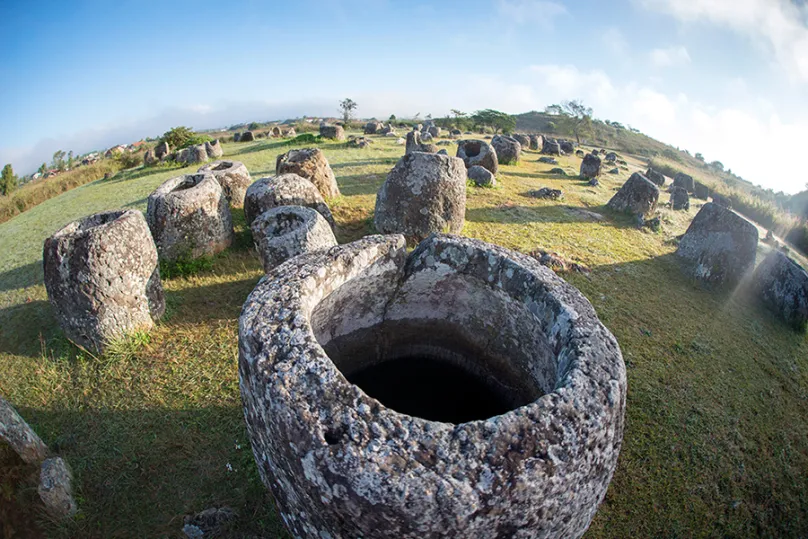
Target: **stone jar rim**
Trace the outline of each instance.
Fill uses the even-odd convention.
[[[102,231],[118,224],[123,220],[132,218],[135,214],[140,213],[138,210],[130,209],[122,209],[118,210],[113,210],[97,213],[71,222],[65,225],[54,233],[51,237],[53,239],[76,238],[97,234]],[[103,222],[89,226],[85,226],[91,222],[103,217]],[[115,216],[108,219],[105,218],[109,216]]]
[[[372,405],[377,414],[386,415],[397,422],[403,421],[426,431],[452,431],[458,428],[484,430],[495,428],[496,424],[507,425],[516,416],[536,418],[560,412],[564,407],[585,408],[587,397],[583,389],[605,388],[607,401],[616,406],[622,396],[619,384],[608,378],[613,375],[625,387],[625,368],[620,350],[615,338],[599,321],[592,307],[582,294],[532,258],[475,240],[448,235],[433,235],[421,244],[440,238],[454,238],[462,240],[466,246],[484,246],[492,250],[490,257],[517,256],[517,262],[540,274],[549,295],[558,294],[564,307],[551,331],[565,335],[556,344],[556,356],[577,351],[587,352],[600,347],[603,351],[604,365],[582,362],[580,355],[561,358],[566,364],[558,369],[558,381],[553,389],[534,401],[501,415],[459,424],[445,423],[400,413],[377,402],[347,380],[317,340],[309,318],[314,307],[324,299],[322,282],[326,273],[321,261],[322,253],[307,254],[283,264],[262,278],[244,305],[239,324],[240,376],[253,379],[261,369],[290,369],[289,361],[275,363],[272,352],[282,349],[296,357],[305,356],[307,364],[317,367],[318,376],[308,378],[308,382],[319,386],[325,394],[351,395],[349,401]],[[328,259],[345,261],[355,277],[375,261],[390,256],[389,263],[395,264],[394,257],[406,257],[406,242],[401,235],[367,236],[353,244],[337,246],[327,252]],[[262,351],[254,349],[257,343],[246,335],[247,330],[276,344],[278,338],[288,338],[288,343],[275,348],[268,342],[261,343]],[[360,252],[351,253],[351,245],[363,243]],[[259,301],[260,295],[269,294],[270,301]],[[336,405],[332,411],[335,417],[342,414]],[[255,358],[249,365],[245,357]],[[247,346],[252,349],[245,355]]]

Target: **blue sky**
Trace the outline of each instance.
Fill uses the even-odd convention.
[[[30,172],[59,149],[81,152],[160,134],[174,125],[185,124],[199,129],[303,115],[335,115],[338,99],[351,97],[359,103],[359,116],[444,115],[451,107],[467,111],[490,107],[513,113],[538,110],[561,100],[579,98],[594,108],[596,117],[627,123],[661,140],[720,161],[754,183],[791,193],[804,189],[808,178],[795,164],[808,141],[808,10],[798,0],[575,0],[472,0],[433,2],[378,0],[187,2],[42,2],[7,0],[0,5],[0,163],[11,162],[18,172]]]

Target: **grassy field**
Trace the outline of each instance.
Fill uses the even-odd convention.
[[[563,275],[590,299],[602,320],[618,338],[625,358],[629,382],[627,430],[617,472],[587,537],[807,536],[808,524],[808,337],[793,332],[738,291],[712,292],[683,276],[674,255],[676,236],[683,233],[701,203],[682,213],[662,208],[663,227],[660,233],[636,229],[628,218],[610,213],[604,205],[631,172],[603,175],[600,187],[550,174],[535,152],[527,152],[519,165],[502,167],[497,189],[469,188],[464,234],[528,253],[541,247],[592,268],[591,274]],[[168,313],[146,343],[123,345],[101,358],[87,357],[65,341],[55,324],[42,283],[41,254],[43,240],[63,224],[96,211],[122,207],[144,209],[147,195],[164,180],[187,169],[135,169],[70,190],[0,225],[0,390],[56,452],[64,457],[74,469],[80,512],[73,523],[60,526],[34,514],[42,535],[57,537],[178,537],[184,515],[216,505],[230,505],[240,514],[232,530],[233,536],[285,537],[254,465],[241,410],[237,376],[237,320],[242,303],[262,274],[239,211],[234,214],[240,239],[207,270],[191,277],[166,280]],[[404,150],[390,139],[378,138],[372,148],[360,150],[338,143],[321,144],[336,174],[342,196],[330,202],[338,227],[338,241],[347,242],[371,232],[375,192]],[[226,157],[243,161],[256,179],[273,174],[276,155],[290,148],[272,139],[224,146]],[[8,454],[0,456],[0,519],[20,518],[8,498],[27,503],[36,497],[31,488],[12,489],[9,482],[27,473]],[[563,189],[563,201],[544,201],[525,196],[527,191],[544,186]],[[564,156],[560,165],[576,174],[581,159]],[[629,157],[632,171],[642,164]]]

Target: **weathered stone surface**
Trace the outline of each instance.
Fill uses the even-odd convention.
[[[152,149],[148,149],[144,154],[144,164],[147,166],[153,165],[159,161],[155,154],[155,151]]]
[[[379,132],[380,135],[384,135],[386,136],[392,134],[394,137],[396,134],[395,129],[392,124],[389,123],[383,127]]]
[[[436,138],[440,136],[441,136],[441,128],[433,125],[428,128],[427,131],[431,137]]]
[[[610,175],[611,174],[619,174],[619,172],[620,172],[618,168],[613,168],[609,170]]]
[[[401,158],[388,175],[377,196],[374,219],[376,230],[385,233],[401,233],[411,240],[420,241],[433,233],[450,232],[457,233],[463,228],[466,200],[466,180],[467,174],[463,161],[456,157],[420,152],[414,152]]]
[[[340,192],[332,169],[322,150],[318,148],[306,148],[297,150],[291,150],[277,157],[276,162],[276,175],[292,173],[296,174],[311,181],[317,188],[325,199],[340,196]]]
[[[694,191],[694,179],[689,175],[680,172],[676,174],[673,180],[673,186],[682,187],[689,193]]]
[[[774,249],[755,270],[752,280],[752,288],[765,305],[787,323],[799,331],[804,331],[808,325],[808,272],[783,253]]]
[[[561,147],[559,143],[551,139],[545,138],[542,149],[542,153],[550,155],[561,155],[562,153]]]
[[[158,253],[143,214],[135,210],[98,213],[66,225],[45,241],[43,250],[44,282],[56,318],[69,340],[89,350],[102,352],[109,342],[134,331],[150,329],[165,310],[164,296],[158,269]]]
[[[575,155],[578,157],[582,158],[586,155],[584,151],[579,149],[580,150],[576,150]]]
[[[493,147],[488,143],[482,140],[471,139],[459,141],[456,156],[464,161],[466,168],[470,168],[476,165],[482,166],[494,175],[498,172],[498,163],[497,155]]]
[[[429,132],[425,131],[420,133],[421,139],[424,141],[432,141],[433,139],[432,135]]]
[[[233,136],[233,141],[236,142],[240,142],[241,134],[240,132],[236,132]]]
[[[473,181],[478,186],[492,187],[496,185],[496,180],[494,175],[490,171],[483,167],[478,165],[474,165],[467,170],[468,179]]]
[[[649,167],[645,174],[646,178],[656,185],[659,186],[663,186],[665,183],[665,176],[661,173]]]
[[[515,134],[511,136],[516,140],[516,141],[520,143],[521,148],[524,150],[528,149],[530,146],[530,139],[527,135],[519,134]]]
[[[47,458],[48,448],[41,439],[9,403],[0,396],[0,441],[7,443],[24,462],[29,464],[38,463]]]
[[[438,150],[437,146],[433,144],[426,144],[422,143],[422,135],[417,131],[411,131],[407,133],[406,140],[405,155],[413,152],[436,153]]]
[[[672,186],[670,193],[670,203],[673,210],[689,210],[690,204],[689,200],[689,196],[687,192],[684,188],[676,186]]]
[[[219,139],[214,139],[216,140],[206,142],[205,145],[206,152],[209,159],[218,159],[223,155],[223,151]]]
[[[521,152],[521,145],[517,140],[512,137],[501,135],[497,135],[492,138],[491,145],[495,151],[497,156],[498,162],[502,164],[516,164],[519,160]]]
[[[617,161],[617,157],[616,153],[612,152],[608,152],[605,157],[605,161],[613,163]]]
[[[199,144],[182,149],[177,152],[176,159],[177,162],[188,164],[203,163],[208,160],[208,154],[204,144]]]
[[[563,193],[561,190],[548,188],[549,187],[542,187],[542,188],[528,192],[528,196],[537,198],[557,200],[563,197]]]
[[[554,165],[558,164],[558,161],[554,158],[543,156],[538,159],[538,163],[539,162],[546,164],[550,164]]]
[[[557,167],[552,169],[548,172],[551,174],[555,174],[563,176],[567,176],[567,175],[566,171],[562,168],[561,167]]]
[[[635,215],[645,216],[653,212],[656,208],[659,196],[659,192],[658,188],[640,173],[634,173],[611,199],[607,205],[614,210]]]
[[[584,265],[569,261],[558,253],[542,249],[538,249],[531,252],[530,256],[536,259],[540,264],[553,270],[554,272],[559,273],[574,271],[580,273],[588,274],[592,271]]]
[[[372,121],[365,124],[364,129],[364,134],[368,135],[369,134],[375,134],[383,129],[384,125],[380,122]]]
[[[40,478],[38,488],[38,493],[46,509],[51,516],[58,519],[64,519],[72,517],[77,511],[77,506],[72,494],[72,474],[63,459],[59,457],[54,457],[45,460],[42,464],[40,470]]]
[[[254,133],[251,131],[247,131],[243,133],[242,132],[239,142],[250,142],[255,140]]]
[[[591,186],[599,186],[599,181],[597,178],[593,178],[589,180],[588,185]]]
[[[591,305],[577,290],[530,257],[475,240],[452,236],[432,236],[408,256],[401,236],[369,236],[351,244],[296,257],[262,279],[245,303],[239,323],[239,375],[246,422],[261,479],[272,493],[284,522],[294,536],[390,539],[581,537],[603,499],[615,468],[623,436],[627,385],[625,368],[617,341],[598,319]],[[445,369],[446,374],[431,376],[421,369]]]
[[[281,138],[283,135],[282,129],[278,126],[274,126],[270,131],[269,133],[271,138]]]
[[[166,158],[170,152],[170,145],[166,142],[162,142],[155,147],[154,151],[155,155],[158,159],[162,160]]]
[[[252,181],[250,174],[246,167],[243,163],[236,161],[227,161],[223,160],[204,165],[197,171],[201,173],[211,173],[223,189],[224,194],[231,206],[241,208],[243,206],[247,188],[251,185]]]
[[[709,196],[709,188],[701,182],[695,181],[694,186],[693,196],[703,200],[707,200]]]
[[[346,136],[343,127],[338,125],[321,125],[319,129],[320,136],[327,139],[331,139],[340,141],[345,140]]]
[[[337,245],[331,226],[318,211],[305,206],[281,206],[267,210],[253,220],[250,227],[256,250],[259,254],[266,272],[292,257],[308,252]]]
[[[528,136],[529,140],[529,144],[528,146],[530,150],[534,150],[536,151],[540,150],[543,146],[543,137],[540,135],[536,135],[532,134]]]
[[[661,227],[661,221],[659,217],[653,217],[655,218],[644,220],[643,222],[643,226],[649,228],[655,232],[659,231]]]
[[[565,153],[566,154],[570,154],[574,152],[575,148],[574,144],[570,141],[566,140],[560,140],[559,143],[561,151]]]
[[[302,206],[311,208],[319,212],[334,229],[335,223],[331,211],[319,191],[311,181],[296,174],[289,173],[261,179],[253,183],[247,190],[244,206],[245,218],[248,226],[252,224],[253,220],[261,214],[270,209],[280,206]]]
[[[732,211],[712,203],[707,203],[700,210],[679,242],[677,255],[689,262],[689,272],[698,279],[711,284],[733,286],[739,282],[744,275],[754,267],[755,257],[758,241],[758,231],[754,225]]]
[[[161,258],[168,261],[175,261],[181,259],[193,259],[205,256],[211,256],[229,247],[233,240],[234,234],[230,209],[223,190],[213,174],[206,172],[199,172],[168,179],[149,196],[147,202],[147,219]]]
[[[580,177],[586,179],[591,179],[600,175],[601,169],[601,159],[593,154],[587,154],[582,161],[580,168]]]
[[[717,193],[713,193],[711,196],[713,203],[720,206],[730,209],[732,208],[732,204],[730,199]]]

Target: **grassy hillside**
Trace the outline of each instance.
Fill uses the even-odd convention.
[[[808,528],[808,337],[792,331],[740,292],[708,292],[682,274],[674,254],[675,240],[699,209],[698,200],[687,213],[662,208],[662,233],[636,229],[627,217],[611,214],[604,205],[631,172],[646,167],[641,160],[629,158],[630,170],[603,176],[600,188],[552,174],[533,151],[519,165],[502,167],[497,189],[469,188],[464,234],[528,253],[538,248],[551,250],[591,268],[591,274],[564,274],[589,299],[622,348],[628,371],[627,427],[617,472],[587,537],[806,536]],[[146,342],[122,346],[101,358],[88,357],[67,343],[56,326],[42,283],[41,254],[43,240],[63,224],[98,210],[126,207],[144,209],[147,195],[166,178],[189,169],[136,169],[68,191],[0,225],[0,391],[74,469],[80,513],[72,524],[60,527],[35,514],[43,533],[55,537],[143,537],[178,536],[183,515],[226,503],[239,512],[233,534],[286,537],[254,466],[242,415],[237,376],[237,320],[242,303],[262,274],[239,211],[234,214],[239,240],[233,248],[214,259],[211,269],[190,277],[165,280],[169,313]],[[404,149],[389,139],[377,136],[372,149],[358,150],[337,142],[320,144],[335,172],[343,196],[330,202],[338,227],[338,240],[345,243],[371,232],[375,192]],[[248,144],[223,144],[226,157],[245,162],[254,179],[273,174],[276,155],[290,148],[279,141],[262,139]],[[525,195],[543,185],[564,190],[563,201],[542,201]],[[561,167],[575,174],[581,161],[574,156],[561,158]],[[36,495],[24,488],[11,498],[26,502]],[[0,486],[9,493],[9,475],[0,471]],[[0,496],[0,516],[14,509]]]

